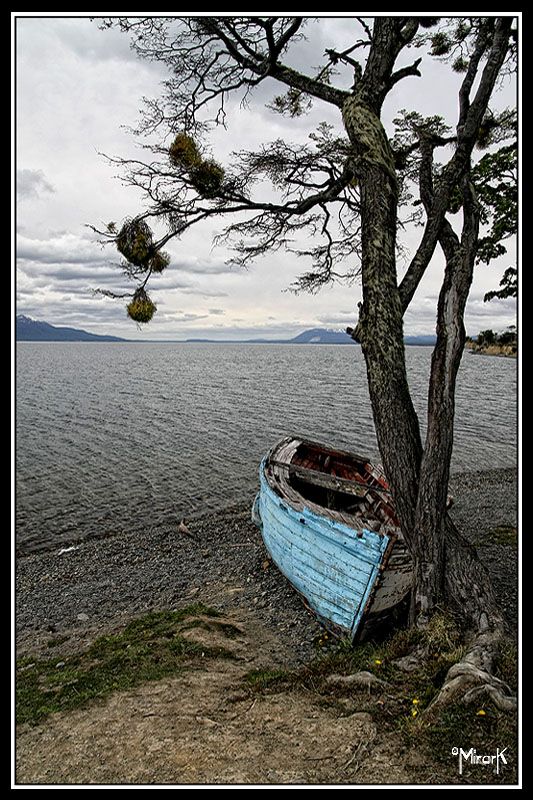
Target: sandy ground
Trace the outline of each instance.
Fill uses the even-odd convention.
[[[164,530],[151,530],[143,542],[126,537],[84,543],[77,550],[30,555],[19,559],[17,607],[19,652],[51,655],[46,643],[53,637],[61,637],[61,652],[80,650],[99,634],[117,629],[132,617],[149,609],[178,607],[200,601],[221,610],[242,633],[223,645],[232,649],[235,658],[193,662],[181,675],[118,693],[82,709],[54,714],[37,726],[20,726],[16,745],[17,783],[25,785],[40,784],[418,784],[456,781],[456,764],[435,772],[434,761],[377,722],[371,706],[387,705],[387,693],[326,698],[309,690],[297,689],[257,694],[243,680],[252,667],[303,666],[316,652],[314,641],[321,630],[284,578],[268,561],[258,531],[250,524],[248,507],[191,522],[191,537]],[[475,543],[494,580],[511,633],[516,630],[516,542],[494,534],[496,527],[516,525],[516,472],[511,470],[456,476],[451,488],[455,498],[454,517],[465,534]],[[189,631],[196,642],[216,643],[217,634],[200,626]]]
[[[358,710],[358,698],[345,698],[344,706],[337,701],[330,706],[311,691],[296,690],[264,695],[252,692],[242,678],[253,667],[276,666],[281,656],[275,636],[255,618],[232,615],[226,619],[239,626],[243,634],[230,642],[236,659],[219,659],[202,664],[196,661],[178,677],[144,685],[130,691],[117,693],[101,703],[80,710],[54,714],[38,727],[21,726],[17,744],[17,783],[22,784],[316,784],[343,783],[408,783],[417,777],[413,763],[402,754],[396,736],[380,735],[370,713]],[[203,629],[192,629],[189,635],[193,640],[228,647],[228,640]]]

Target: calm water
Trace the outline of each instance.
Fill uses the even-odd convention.
[[[362,355],[358,347],[323,346],[65,343],[20,343],[17,348],[17,538],[24,550],[176,520],[249,499],[257,483],[257,469],[261,456],[276,439],[292,431],[376,456],[377,452]],[[516,362],[510,359],[483,357],[465,353],[459,377],[453,467],[454,471],[515,465],[516,458]],[[424,416],[431,348],[409,347],[407,353],[411,386],[421,420]]]

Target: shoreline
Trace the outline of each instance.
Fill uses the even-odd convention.
[[[518,353],[515,345],[514,349],[508,345],[502,345],[494,344],[496,345],[479,346],[474,342],[467,342],[464,349],[466,350],[474,355],[479,355],[501,357],[515,359],[517,359]]]
[[[19,555],[16,564],[16,626],[17,650],[21,653],[50,652],[55,641],[61,640],[64,649],[77,649],[97,636],[121,626],[133,617],[151,610],[176,609],[193,602],[205,602],[225,612],[251,613],[259,622],[275,632],[279,645],[280,663],[306,663],[316,651],[315,643],[321,629],[317,621],[305,608],[299,596],[268,558],[259,532],[250,519],[251,503],[238,505],[217,513],[207,513],[188,522],[189,534],[179,531],[179,519],[136,533],[83,540],[72,548],[60,542],[54,549]],[[452,474],[450,489],[455,501],[450,513],[463,534],[477,547],[480,557],[488,568],[511,635],[517,632],[517,470],[507,469]]]

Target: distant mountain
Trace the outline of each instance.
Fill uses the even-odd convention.
[[[410,346],[408,345],[427,346],[434,346],[436,342],[436,336],[432,334],[433,335],[408,336],[404,337],[404,344]]]
[[[16,341],[93,341],[122,342],[127,340],[114,336],[93,334],[85,331],[67,327],[57,327],[41,321],[37,321],[23,315],[16,316]]]
[[[244,340],[216,340],[195,338],[185,340],[189,343],[214,343],[279,344],[339,344],[344,345],[355,344],[355,341],[347,334],[343,331],[337,331],[326,329],[316,328],[305,331],[290,339],[265,339],[267,338]],[[434,345],[436,340],[435,335],[423,335],[419,336],[408,336],[404,338],[405,345]]]
[[[270,344],[355,344],[354,340],[343,331],[335,331],[327,329],[317,329],[319,328],[305,331],[290,339],[280,339],[262,338],[243,340],[216,340],[201,338],[187,339],[186,343],[221,343]]]
[[[123,338],[107,335],[99,335],[68,327],[57,327],[42,321],[37,321],[23,315],[17,315],[16,320],[16,341],[91,341],[124,342],[129,341]],[[277,344],[346,345],[355,344],[354,340],[345,332],[319,328],[315,328],[304,331],[291,339],[270,339],[266,338],[243,340],[217,340],[202,338],[186,339],[187,343],[216,343]],[[433,335],[423,335],[421,336],[407,336],[404,340],[406,345],[433,345],[437,338]]]
[[[289,343],[296,344],[353,344],[354,340],[345,331],[337,331],[326,329],[321,329],[318,328],[305,331],[290,340]]]

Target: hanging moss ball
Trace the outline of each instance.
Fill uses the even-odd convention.
[[[136,322],[144,324],[150,322],[156,310],[156,306],[152,301],[144,290],[137,291],[132,300],[127,307],[127,313],[130,318]]]
[[[163,252],[158,252],[150,259],[149,266],[151,268],[152,272],[159,273],[163,272],[170,263],[170,257],[167,253]]]
[[[193,186],[202,197],[207,198],[211,198],[216,197],[223,183],[225,172],[223,168],[213,160],[207,160],[200,163],[191,170],[190,176]]]
[[[147,223],[143,220],[137,220],[127,220],[123,225],[116,239],[116,245],[118,250],[124,257],[129,262],[139,267],[148,268],[148,261],[152,251],[153,243],[152,232]]]
[[[177,134],[169,149],[169,157],[171,162],[174,166],[189,169],[199,163],[201,159],[197,146],[193,138],[182,132]]]

